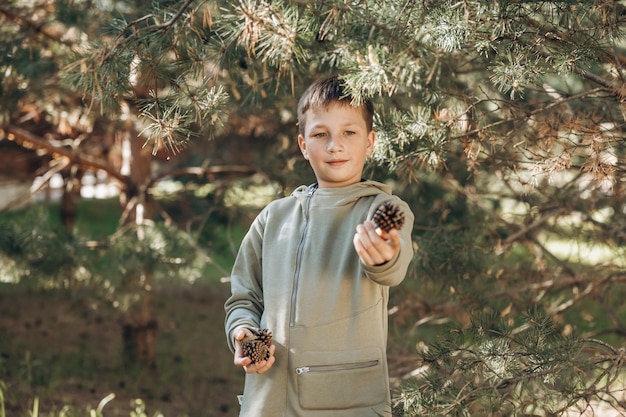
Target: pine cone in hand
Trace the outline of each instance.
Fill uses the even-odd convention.
[[[375,225],[385,232],[388,232],[392,229],[400,230],[405,222],[404,214],[397,205],[390,202],[386,202],[377,209],[373,216],[372,220]]]
[[[269,359],[270,354],[269,349],[272,343],[272,333],[267,329],[263,329],[249,328],[253,335],[244,337],[241,343],[244,356],[249,357],[253,363],[257,363],[261,361]]]

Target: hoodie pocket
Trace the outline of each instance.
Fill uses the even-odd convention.
[[[383,364],[383,357],[379,349],[373,348],[354,351],[330,352],[304,352],[296,361],[296,369],[298,393],[300,406],[304,409],[346,409],[372,406],[386,401],[388,386]]]

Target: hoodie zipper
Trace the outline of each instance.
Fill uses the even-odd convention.
[[[371,361],[355,363],[344,364],[330,365],[325,365],[305,366],[296,368],[296,374],[300,375],[311,372],[323,372],[330,371],[349,370],[353,370],[376,366],[380,362],[377,360],[371,360]]]
[[[309,225],[309,212],[310,202],[314,193],[317,189],[317,184],[312,185],[307,194],[306,198],[304,216],[305,214],[305,225],[302,237],[297,250],[296,265],[294,273],[293,288],[291,298],[290,319],[289,324],[291,328],[295,325],[295,310],[298,288],[301,264],[302,251],[305,243]]]

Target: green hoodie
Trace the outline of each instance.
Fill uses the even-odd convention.
[[[256,218],[241,245],[231,276],[232,295],[225,303],[226,316],[225,325],[229,348],[234,351],[233,332],[239,326],[267,328],[272,331],[276,348],[274,365],[265,374],[247,374],[240,416],[295,417],[301,416],[356,417],[391,415],[389,385],[386,354],[387,332],[387,309],[389,286],[398,285],[404,278],[413,254],[411,238],[414,217],[407,204],[392,194],[389,186],[373,181],[363,181],[346,187],[334,188],[299,187],[288,197],[273,201]],[[380,266],[370,267],[362,264],[352,242],[358,224],[371,218],[376,209],[385,201],[394,201],[405,214],[405,224],[400,232],[402,249],[396,258]]]

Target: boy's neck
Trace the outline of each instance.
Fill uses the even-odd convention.
[[[313,183],[310,187],[315,189],[320,188],[320,189],[325,188],[329,189],[336,188],[341,188],[346,187],[363,182],[367,181],[366,179],[362,178],[357,182],[355,182],[335,187],[329,186],[325,186],[321,185],[320,186],[318,182]]]

